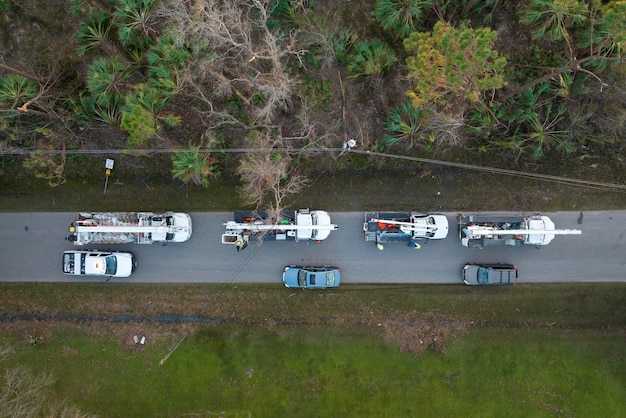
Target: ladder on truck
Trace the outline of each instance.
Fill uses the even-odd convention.
[[[398,226],[400,226],[401,231],[406,233],[415,232],[434,232],[439,228],[435,225],[430,225],[424,226],[416,225],[411,222],[402,222],[393,220],[377,219],[373,219],[369,222],[374,222],[378,224],[388,224]]]
[[[164,216],[145,213],[132,214],[128,213],[115,213],[91,214],[82,213],[80,218],[72,223],[69,228],[70,235],[67,239],[77,245],[83,245],[91,243],[124,243],[151,244],[155,239],[164,240],[170,235],[188,230],[186,226],[169,225],[166,221]]]
[[[222,236],[222,244],[237,244],[239,237],[247,241],[251,234],[264,233],[272,231],[285,231],[288,237],[296,237],[296,230],[327,230],[332,231],[337,230],[337,225],[333,224],[329,225],[307,225],[285,224],[244,223],[239,223],[234,221],[229,221],[223,224],[226,226],[226,232]]]

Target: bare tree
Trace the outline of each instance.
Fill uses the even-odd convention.
[[[433,132],[435,145],[445,147],[456,147],[462,144],[464,140],[463,130],[464,126],[464,112],[462,108],[455,114],[449,111],[447,112],[432,110],[426,118],[427,124],[427,131]]]
[[[306,51],[295,49],[296,33],[283,34],[272,32],[267,25],[270,0],[235,0],[226,2],[217,0],[175,0],[164,3],[156,13],[170,30],[182,36],[183,40],[194,47],[197,52],[193,74],[199,78],[199,83],[205,82],[219,85],[228,89],[248,103],[255,96],[258,107],[256,117],[263,121],[270,120],[277,109],[289,110],[291,94],[296,81],[285,72],[285,64],[291,56],[299,60]]]
[[[308,180],[293,169],[291,158],[288,153],[271,151],[279,142],[273,139],[269,130],[261,132],[257,131],[253,136],[252,141],[257,148],[267,149],[268,151],[247,154],[240,162],[238,172],[243,182],[242,195],[247,204],[254,205],[257,209],[268,204],[269,212],[276,213],[281,211],[283,201],[285,197],[299,192],[308,184]]]
[[[55,381],[49,374],[41,374],[37,375],[22,367],[12,367],[2,371],[0,386],[0,418],[9,417],[34,417],[38,416],[53,417],[74,417],[79,418],[92,416],[82,412],[78,409],[63,402],[56,401],[52,397],[52,392],[50,388]]]

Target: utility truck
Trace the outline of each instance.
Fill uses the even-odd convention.
[[[285,210],[274,216],[266,211],[234,211],[234,220],[224,223],[226,230],[222,237],[222,243],[236,245],[238,250],[245,248],[250,240],[265,241],[291,241],[310,240],[321,241],[328,237],[331,231],[338,229],[337,225],[331,223],[330,216],[327,211],[303,209],[297,211],[293,210]]]
[[[382,249],[382,245],[388,243],[406,243],[415,248],[419,248],[418,242],[425,241],[432,239],[443,239],[447,236],[449,227],[447,219],[445,215],[433,214],[422,214],[414,212],[371,212],[365,214],[365,221],[363,225],[363,231],[365,240],[375,242],[379,249]]]
[[[78,219],[71,223],[67,240],[76,245],[97,244],[151,244],[155,242],[184,242],[190,238],[192,231],[192,223],[191,218],[187,213],[166,212],[158,214],[150,212],[119,212],[79,213]]]
[[[540,215],[529,216],[501,215],[466,215],[458,214],[459,239],[462,245],[466,247],[482,249],[486,246],[532,246],[539,247],[547,245],[554,239],[555,235],[580,235],[583,231],[570,229],[556,229],[554,223],[549,217]]]

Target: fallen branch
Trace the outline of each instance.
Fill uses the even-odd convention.
[[[580,66],[587,62],[595,60],[613,60],[617,59],[613,57],[597,56],[590,56],[571,62],[569,64],[554,70],[548,74],[531,81],[519,87],[512,90],[499,99],[503,102],[512,97],[540,83],[553,79],[562,74],[572,70],[576,71],[584,69]],[[596,78],[601,82],[601,89],[608,85],[603,82],[596,75]],[[587,73],[591,73],[588,70]]]
[[[186,334],[182,336],[179,340],[174,346],[166,355],[165,357],[160,360],[159,365],[160,366],[162,366],[167,360],[171,355],[179,346],[184,340],[187,336],[188,335],[186,332]]]
[[[235,88],[229,80],[221,74],[218,73],[212,70],[207,71],[221,82],[228,86],[231,90],[234,93],[242,100],[248,105],[250,105],[250,100],[243,95],[237,88]]]
[[[6,65],[2,63],[0,63],[0,69],[3,69],[14,73],[26,78],[30,79],[39,83],[43,83],[41,82],[43,81],[36,77],[23,72],[19,70]]]

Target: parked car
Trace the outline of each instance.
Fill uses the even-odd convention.
[[[286,287],[291,288],[327,288],[340,286],[340,272],[337,267],[325,266],[298,266],[292,265],[285,267],[283,274],[283,281]]]
[[[73,251],[65,251],[63,255],[63,273],[70,275],[88,276],[129,277],[137,266],[136,259],[133,253],[125,251],[110,251],[88,250],[75,250]]]
[[[463,280],[466,285],[514,285],[518,276],[518,272],[515,265],[503,263],[485,264],[467,263],[463,269]]]

